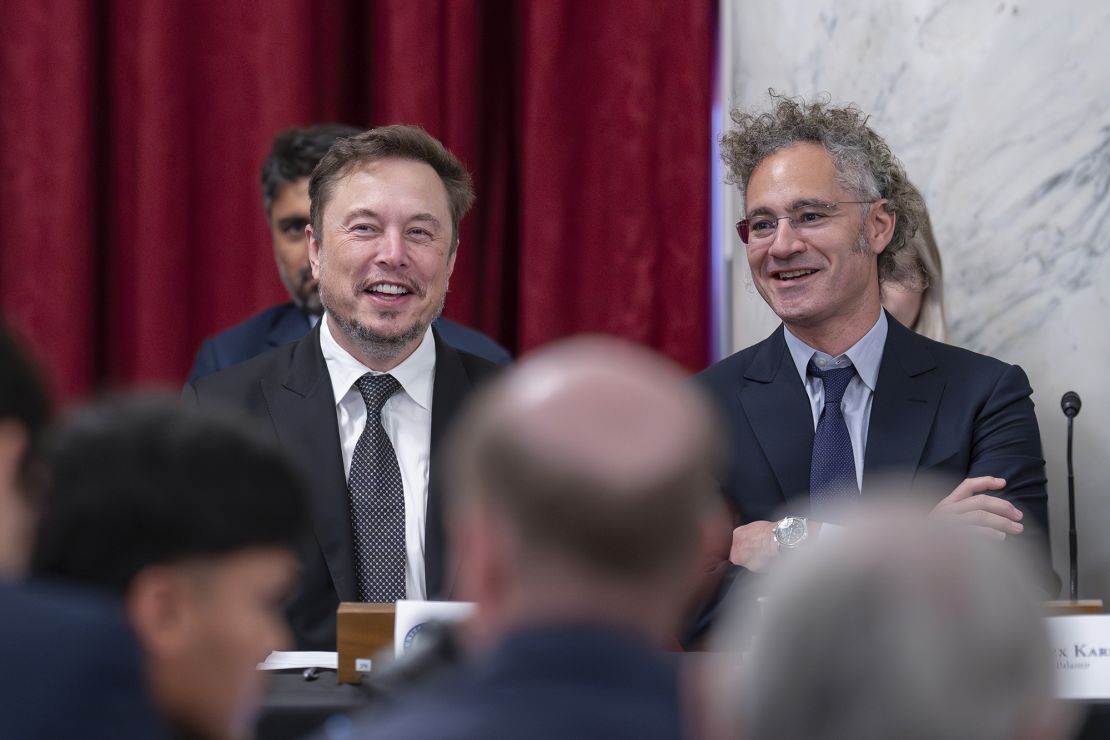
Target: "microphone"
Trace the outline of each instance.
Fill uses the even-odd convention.
[[[1061,407],[1065,415],[1070,419],[1075,417],[1079,412],[1081,408],[1081,400],[1077,393],[1073,391],[1068,391],[1063,396],[1061,400]]]
[[[1061,399],[1061,408],[1067,419],[1067,449],[1066,458],[1068,481],[1069,529],[1070,583],[1070,598],[1073,602],[1078,600],[1077,547],[1074,482],[1074,474],[1072,450],[1073,446],[1073,422],[1081,408],[1081,401],[1077,393],[1073,391],[1067,391]]]

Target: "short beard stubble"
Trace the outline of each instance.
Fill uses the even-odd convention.
[[[369,327],[348,316],[343,316],[329,308],[330,299],[322,283],[318,291],[321,304],[343,334],[369,357],[379,363],[386,364],[392,363],[411,345],[423,336],[431,322],[438,318],[444,309],[446,293],[442,296],[429,322],[422,322],[418,319],[398,334],[387,335],[376,332]]]

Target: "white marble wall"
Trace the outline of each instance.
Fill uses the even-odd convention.
[[[1065,389],[1078,390],[1085,404],[1076,422],[1076,473],[1079,508],[1081,594],[1110,600],[1110,277],[1110,3],[1105,0],[1026,0],[721,0],[723,108],[766,106],[768,88],[808,97],[827,92],[837,102],[852,101],[871,114],[873,126],[884,135],[926,197],[944,260],[952,342],[1022,365],[1031,377],[1048,465],[1052,533],[1057,571],[1067,578],[1067,527],[1064,420],[1058,402]],[[724,222],[716,225],[732,247],[733,350],[763,338],[777,322],[752,287],[746,260],[731,226],[742,208],[734,188],[724,194]]]

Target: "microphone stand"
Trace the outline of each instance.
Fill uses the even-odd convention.
[[[1078,595],[1077,535],[1073,456],[1073,428],[1074,418],[1080,411],[1081,401],[1077,393],[1068,390],[1061,400],[1061,408],[1067,419],[1067,439],[1066,458],[1068,482],[1069,534],[1070,579],[1069,588],[1070,600],[1050,601],[1044,605],[1049,616],[1056,616],[1082,614],[1099,614],[1103,612],[1103,604],[1101,599],[1091,599],[1080,601]]]
[[[1070,588],[1070,598],[1073,602],[1078,600],[1077,534],[1076,527],[1076,513],[1073,458],[1073,433],[1074,413],[1068,413],[1067,418],[1067,450],[1066,455],[1068,490],[1069,522]]]

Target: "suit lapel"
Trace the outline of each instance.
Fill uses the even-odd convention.
[[[881,363],[872,405],[864,467],[864,493],[877,473],[881,473],[881,483],[903,491],[912,484],[933,424],[944,387],[944,379],[935,370],[936,362],[928,348],[928,342],[904,327],[888,314],[888,336]]]
[[[286,377],[263,377],[263,390],[277,434],[284,447],[303,460],[312,461],[308,473],[314,485],[314,531],[340,600],[355,601],[357,597],[353,558],[354,547],[350,521],[346,479],[343,467],[334,396],[319,341],[319,325],[295,346]]]
[[[761,346],[745,373],[740,393],[741,404],[760,446],[774,473],[785,501],[799,495],[808,496],[813,430],[812,411],[802,382],[792,362],[781,326]],[[736,465],[744,465],[745,461],[737,460]]]
[[[436,350],[436,364],[434,380],[430,448],[430,467],[428,496],[426,513],[425,568],[427,590],[430,598],[448,594],[454,579],[455,563],[447,564],[444,522],[444,491],[446,477],[438,459],[447,429],[459,411],[472,384],[457,352],[443,341],[438,332],[433,328]]]

